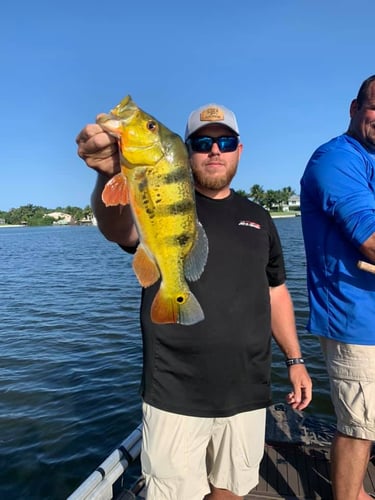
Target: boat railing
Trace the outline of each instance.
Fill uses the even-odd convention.
[[[113,486],[116,481],[125,471],[132,462],[140,455],[142,440],[142,424],[141,423],[99,466],[66,500],[109,500],[113,498]]]

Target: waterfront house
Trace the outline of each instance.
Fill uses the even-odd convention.
[[[61,212],[53,212],[45,214],[45,217],[50,217],[54,219],[54,220],[53,224],[60,225],[66,225],[75,224],[75,221],[73,217],[69,214]]]

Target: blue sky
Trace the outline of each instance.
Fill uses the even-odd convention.
[[[375,2],[371,0],[192,0],[184,3],[177,0],[141,1],[112,0],[108,2],[66,0],[62,2],[47,0],[7,2],[2,6],[0,22],[0,54],[1,150],[0,211],[31,203],[51,208],[70,205],[83,207],[88,205],[96,174],[76,155],[75,136],[84,125],[94,121],[97,114],[108,111],[129,93],[138,105],[175,132],[183,135],[186,118],[192,110],[208,102],[223,104],[235,111],[239,124],[244,151],[237,176],[233,183],[235,189],[248,190],[255,183],[267,189],[280,189],[289,185],[299,194],[299,180],[307,160],[317,145],[347,130],[350,100],[355,97],[361,82],[374,72],[374,34]]]

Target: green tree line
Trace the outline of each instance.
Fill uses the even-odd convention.
[[[0,211],[0,218],[7,224],[23,224],[31,226],[52,225],[55,219],[51,217],[48,217],[48,213],[57,212],[65,213],[71,215],[76,223],[82,220],[90,219],[93,215],[91,207],[88,205],[83,208],[73,206],[57,207],[54,209],[49,209],[45,207],[29,204],[17,208],[13,208],[8,211]],[[241,190],[236,190],[237,193],[250,199],[271,211],[277,209],[282,210],[283,205],[288,204],[289,198],[296,193],[291,187],[285,187],[279,190],[266,190],[258,184],[254,184],[248,192]],[[300,207],[293,207],[298,210]]]
[[[248,192],[242,190],[238,190],[237,193],[248,198],[271,211],[272,210],[280,210],[281,212],[283,206],[287,205],[290,197],[296,194],[294,190],[290,186],[277,190],[264,190],[264,188],[258,184],[254,184]],[[295,207],[293,208],[299,210],[299,207]]]
[[[84,208],[72,206],[62,207],[58,207],[54,209],[49,209],[45,207],[29,204],[17,208],[13,208],[8,211],[0,211],[0,218],[7,224],[22,224],[31,226],[52,225],[55,220],[53,217],[49,217],[48,214],[54,212],[60,212],[71,215],[73,219],[76,223],[84,219],[92,218],[92,208],[88,205]]]

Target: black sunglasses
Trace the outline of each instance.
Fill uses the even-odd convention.
[[[211,151],[213,144],[217,144],[219,149],[222,153],[235,151],[237,149],[239,142],[239,138],[236,136],[222,136],[218,137],[202,136],[194,136],[189,138],[186,142],[193,152],[205,153],[209,153]]]

